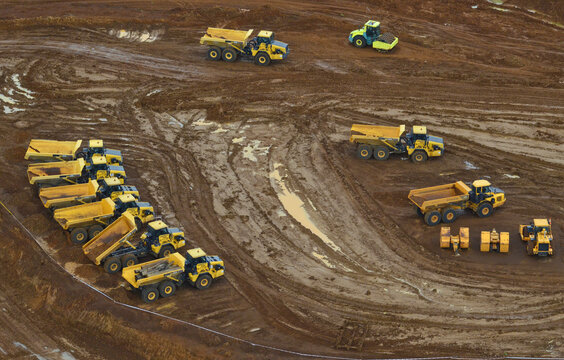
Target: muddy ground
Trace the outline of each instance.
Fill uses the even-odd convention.
[[[0,209],[0,325],[0,358],[26,358],[34,354],[48,358],[149,358],[288,358],[300,356],[259,347],[116,304],[85,285],[89,284],[116,300],[259,344],[304,353],[350,357],[453,356],[564,356],[564,199],[561,188],[564,183],[564,12],[560,1],[521,0],[498,5],[485,1],[271,1],[267,7],[260,1],[176,1],[10,1],[0,4],[0,200],[31,231],[27,233],[5,209]],[[146,306],[118,275],[109,275],[89,261],[69,240],[37,198],[37,190],[26,183],[24,154],[31,137],[62,140],[102,138],[108,147],[123,150],[129,184],[136,185],[168,223],[185,229],[189,247],[200,246],[224,259],[228,273],[208,290],[182,289],[173,297]],[[406,198],[410,189],[462,180],[467,182],[484,177],[506,192],[508,202],[490,218],[480,219],[468,212],[450,227],[470,226],[471,246],[459,256],[438,247],[440,227],[427,227]],[[384,162],[358,160],[348,139],[351,123],[425,125],[431,133],[445,138],[445,157],[418,166],[397,155]],[[247,60],[228,64],[208,61],[198,40],[207,26],[275,30],[277,39],[289,43],[291,52],[286,61],[262,68]],[[383,21],[382,27],[400,37],[399,47],[389,55],[351,47],[346,40],[348,33],[370,18]],[[553,222],[555,256],[548,258],[527,257],[517,227],[537,217],[550,217]],[[510,232],[510,254],[479,253],[479,233],[493,228]]]

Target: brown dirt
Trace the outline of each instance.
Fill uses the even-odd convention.
[[[0,97],[0,198],[38,239],[40,248],[3,208],[0,212],[0,325],[0,356],[21,357],[35,354],[51,358],[130,358],[288,358],[292,355],[259,348],[115,304],[71,277],[71,273],[117,300],[261,344],[300,352],[353,357],[450,356],[564,356],[564,200],[561,190],[564,180],[564,50],[561,1],[520,0],[496,6],[510,11],[495,10],[487,1],[270,1],[225,1],[216,4],[205,1],[11,1],[0,4],[0,93],[16,102],[12,105]],[[185,230],[189,247],[198,246],[225,259],[228,274],[205,292],[186,287],[172,297],[146,306],[136,293],[126,290],[121,277],[106,274],[73,245],[37,198],[37,190],[27,184],[24,152],[31,137],[64,140],[102,138],[109,147],[123,150],[129,183],[136,185],[167,222]],[[438,247],[440,227],[426,227],[406,200],[409,189],[462,180],[467,182],[484,177],[507,192],[508,202],[490,218],[480,219],[468,212],[450,227],[470,226],[471,246],[459,256]],[[351,123],[426,125],[430,132],[446,139],[445,157],[418,166],[395,155],[385,162],[358,160],[348,138]],[[207,61],[198,40],[206,26],[275,30],[277,38],[291,45],[288,60],[263,69],[245,60],[231,64]],[[382,21],[384,30],[400,36],[400,46],[389,55],[351,47],[346,40],[349,32],[371,17]],[[555,256],[543,259],[526,256],[517,228],[535,217],[552,217]],[[510,254],[479,253],[479,232],[494,229],[510,232]],[[343,327],[368,325],[367,332],[353,340],[364,343],[361,351],[336,348]],[[134,32],[155,35],[155,42],[142,42],[120,36]]]

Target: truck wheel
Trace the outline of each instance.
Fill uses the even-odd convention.
[[[159,252],[158,257],[161,258],[166,257],[174,252],[174,248],[170,245],[164,245]]]
[[[358,35],[353,38],[353,45],[358,48],[364,48],[366,45],[366,40],[363,36],[359,35]]]
[[[426,161],[428,159],[428,155],[423,151],[415,151],[411,156],[411,158],[412,162],[417,163],[422,163]]]
[[[149,303],[153,302],[157,300],[159,296],[159,292],[156,287],[144,287],[141,292],[141,296],[143,301],[147,303]]]
[[[456,211],[453,209],[447,209],[443,211],[442,217],[442,221],[445,223],[451,223],[455,221],[456,217]]]
[[[223,60],[227,62],[232,62],[236,61],[237,57],[237,54],[234,50],[230,49],[226,49],[223,51],[222,58]]]
[[[74,244],[81,245],[87,242],[88,238],[88,233],[86,229],[82,228],[76,228],[72,230],[70,234],[71,240]]]
[[[123,268],[131,266],[138,264],[138,259],[135,255],[131,254],[126,254],[128,255],[124,255],[121,259],[122,268]]]
[[[480,217],[487,217],[491,215],[493,211],[493,207],[490,203],[486,202],[478,206],[477,211],[477,215]]]
[[[259,52],[255,57],[255,62],[256,64],[265,66],[269,65],[271,60],[269,55],[267,53],[263,52]]]
[[[103,227],[99,225],[93,225],[95,226],[91,226],[88,230],[89,239],[91,239],[93,238],[100,233],[103,229]]]
[[[390,152],[389,154],[389,149],[383,146],[379,146],[374,149],[373,154],[374,158],[378,160],[386,160],[389,158]]]
[[[362,144],[358,146],[357,151],[357,156],[362,159],[370,159],[372,155],[372,148],[370,145]]]
[[[203,274],[199,276],[196,282],[196,287],[201,290],[204,289],[206,289],[211,285],[212,281],[212,277],[208,274]]]
[[[212,47],[208,50],[207,55],[208,59],[212,60],[217,61],[221,60],[222,54],[222,52],[220,48],[216,47]]]
[[[441,216],[440,212],[435,210],[436,211],[432,211],[426,214],[425,215],[424,219],[426,224],[430,226],[434,226],[440,223],[441,221]]]
[[[118,257],[112,256],[114,257],[109,257],[104,263],[104,268],[107,273],[112,274],[117,273],[122,267],[120,259]]]
[[[530,255],[534,255],[534,245],[532,241],[530,241],[527,243],[526,252],[527,250],[527,255],[532,256]]]
[[[166,280],[159,284],[158,289],[161,297],[164,298],[168,297],[174,294],[176,289],[176,288],[175,284],[171,281],[170,280]]]
[[[143,224],[142,220],[137,217],[135,217],[135,224],[137,228],[138,232],[139,231],[142,229],[143,225]]]

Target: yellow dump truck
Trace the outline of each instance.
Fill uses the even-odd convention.
[[[459,254],[459,249],[468,249],[470,240],[468,227],[460,227],[458,235],[452,235],[450,227],[442,227],[440,237],[440,248],[452,248],[455,254]]]
[[[90,140],[88,146],[81,149],[82,140],[70,141],[63,141],[36,139],[32,139],[25,154],[25,159],[29,160],[42,162],[67,161],[75,160],[79,158],[83,158],[89,163],[91,158],[96,154],[105,156],[104,159],[108,161],[108,164],[114,164],[121,165],[123,161],[121,152],[117,150],[106,149],[103,144],[103,140]]]
[[[252,58],[257,65],[269,65],[272,60],[282,60],[286,58],[289,53],[288,45],[279,41],[274,40],[274,33],[270,31],[260,31],[256,37],[251,38],[253,30],[244,31],[216,28],[209,27],[205,34],[200,40],[200,44],[205,45],[209,47],[207,55],[210,60],[223,60],[227,62],[232,62],[236,61],[238,57]]]
[[[425,126],[414,126],[411,132],[405,133],[405,125],[396,126],[398,127],[353,124],[351,128],[351,133],[350,142],[357,144],[357,156],[362,159],[369,159],[373,157],[378,160],[387,160],[391,154],[405,154],[410,157],[413,162],[420,163],[425,161],[430,157],[441,157],[444,153],[444,143],[442,138],[428,135],[427,130]]]
[[[489,252],[491,251],[496,252],[505,253],[509,252],[509,232],[504,232],[498,233],[494,228],[491,232],[487,231],[482,231],[481,234],[480,252]]]
[[[408,195],[408,199],[415,205],[419,215],[424,217],[425,223],[431,226],[437,225],[442,221],[445,223],[451,223],[456,219],[460,212],[466,209],[470,209],[480,217],[485,217],[489,216],[493,213],[493,209],[503,205],[506,200],[504,192],[498,188],[492,187],[489,181],[485,180],[475,180],[470,188],[462,180],[454,183],[419,189],[411,190]]]
[[[553,236],[550,219],[534,219],[532,223],[528,225],[520,225],[519,232],[522,240],[528,244],[526,250],[528,255],[547,256],[553,256],[553,248],[552,244],[553,240]]]
[[[45,208],[48,208],[52,210],[92,202],[96,200],[99,186],[98,182],[94,180],[90,180],[89,182],[80,184],[43,188],[39,190],[39,197]]]
[[[111,221],[114,216],[116,205],[111,199],[106,198],[100,201],[58,209],[54,211],[54,218],[61,226],[65,230],[70,232],[71,241],[76,244],[82,244],[98,235]]]
[[[97,265],[103,265],[107,273],[116,273],[124,267],[135,265],[139,262],[139,258],[151,255],[156,258],[168,256],[177,249],[185,245],[184,232],[175,233],[175,229],[171,229],[164,225],[164,228],[161,227],[162,221],[155,221],[148,224],[149,231],[141,237],[140,241],[135,242],[130,239],[137,229],[134,218],[130,213],[125,212],[114,222],[83,246],[83,250],[86,256]],[[165,236],[170,233],[175,234],[175,236]]]
[[[87,181],[87,175],[85,171],[85,159],[79,159],[75,161],[40,163],[34,163],[29,165],[27,171],[27,176],[30,184],[40,187],[58,186],[58,185],[82,183]]]
[[[174,294],[178,286],[187,283],[199,289],[205,289],[209,287],[214,279],[224,275],[225,268],[224,263],[218,256],[209,256],[200,248],[187,250],[186,258],[178,253],[171,254],[166,257],[140,264],[124,268],[122,272],[122,277],[136,289],[141,290],[141,296],[143,300],[148,303],[155,301],[160,296],[164,298]]]

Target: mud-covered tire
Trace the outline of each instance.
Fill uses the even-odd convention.
[[[223,51],[222,58],[223,60],[227,62],[233,62],[237,60],[237,53],[232,49],[226,49]]]
[[[357,154],[358,158],[363,159],[370,159],[372,156],[373,151],[371,145],[361,144],[357,146]]]
[[[415,151],[411,156],[411,158],[412,162],[417,163],[421,163],[425,162],[428,158],[428,156],[426,152],[422,151],[418,150],[420,151]]]
[[[271,60],[269,55],[265,52],[260,52],[256,54],[254,60],[256,65],[266,66],[270,64]]]
[[[169,245],[166,245],[162,247],[159,252],[158,257],[161,258],[165,257],[175,252],[175,250],[173,246]]]
[[[359,35],[358,35],[353,38],[353,45],[358,48],[362,48],[366,47],[366,40],[363,36]]]
[[[442,218],[440,212],[435,210],[425,214],[424,219],[426,224],[430,226],[434,226],[439,224],[440,223]]]
[[[476,212],[478,216],[482,218],[485,217],[489,217],[493,212],[493,206],[489,202],[485,202],[481,204],[478,207]]]
[[[118,257],[112,256],[107,259],[104,263],[104,269],[107,273],[112,274],[119,272],[122,268],[122,263],[120,259]]]
[[[140,231],[142,229],[143,225],[143,223],[141,219],[137,217],[135,217],[135,224],[136,226],[138,231]]]
[[[450,208],[445,210],[444,210],[442,214],[442,222],[445,223],[451,223],[455,221],[457,216],[455,215],[457,215],[455,210]]]
[[[527,226],[525,226],[524,228],[523,226],[522,233],[522,237],[525,238],[530,237],[529,231]]]
[[[526,249],[527,255],[531,256],[534,255],[533,248],[534,250],[534,246],[533,242],[530,241],[528,242],[527,243]]]
[[[159,296],[159,292],[157,288],[152,286],[148,287],[144,287],[141,291],[141,296],[142,300],[146,303],[151,303],[157,300]]]
[[[209,288],[212,282],[212,277],[208,274],[203,274],[198,277],[198,278],[195,285],[196,287],[197,288],[201,290]]]
[[[122,268],[123,268],[135,265],[139,263],[137,256],[136,256],[132,254],[127,254],[123,256],[122,256],[121,260]]]
[[[389,157],[390,153],[388,148],[383,146],[379,146],[375,148],[374,147],[373,154],[374,158],[381,161],[387,160]]]
[[[173,282],[169,280],[164,280],[166,281],[161,282],[158,287],[159,293],[162,298],[165,298],[171,296],[175,293],[176,287],[176,286]]]
[[[76,228],[72,230],[71,230],[70,234],[71,242],[78,245],[82,245],[88,241],[88,231],[84,228]]]
[[[100,233],[103,229],[104,228],[100,225],[93,225],[95,226],[91,226],[88,230],[88,235],[90,240]]]
[[[216,47],[212,47],[208,50],[207,54],[207,58],[214,61],[218,61],[221,60],[222,56],[222,52],[220,48]]]

